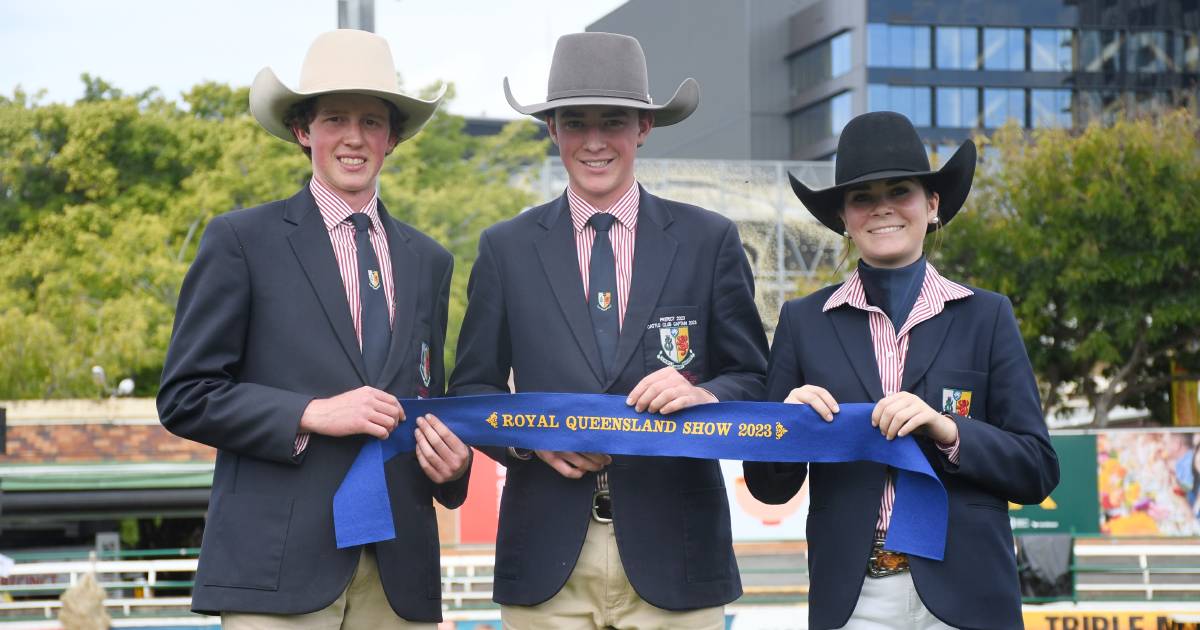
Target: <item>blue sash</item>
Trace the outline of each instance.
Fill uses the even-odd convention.
[[[463,442],[471,445],[648,456],[670,456],[774,462],[831,462],[872,461],[895,467],[896,496],[886,542],[886,548],[936,560],[943,559],[948,512],[946,491],[912,436],[887,441],[869,422],[873,404],[841,404],[833,423],[824,422],[808,405],[752,402],[728,402],[695,406],[667,416],[636,412],[620,395],[523,393],[400,401],[409,419],[383,441],[368,440],[334,496],[334,521],[338,549],[395,538],[396,534],[382,464],[398,454],[415,450],[415,418],[430,412],[444,422]]]

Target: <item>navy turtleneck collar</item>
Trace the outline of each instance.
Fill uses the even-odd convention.
[[[923,254],[916,262],[904,267],[892,269],[871,267],[860,259],[857,270],[865,291],[868,303],[881,309],[890,318],[897,333],[906,321],[923,285],[926,271],[926,259]]]

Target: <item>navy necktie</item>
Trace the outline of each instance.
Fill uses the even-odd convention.
[[[589,310],[602,364],[608,378],[612,378],[619,335],[615,258],[608,232],[616,218],[610,213],[597,213],[590,217],[589,222],[595,230],[589,265]]]
[[[350,215],[349,220],[354,224],[359,276],[359,296],[361,311],[362,341],[362,353],[369,383],[377,386],[388,352],[391,334],[388,310],[381,268],[369,235],[371,221],[365,213],[358,212]]]

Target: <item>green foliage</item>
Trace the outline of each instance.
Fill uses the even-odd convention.
[[[155,97],[156,90],[128,96],[103,80],[84,75],[85,97],[73,105],[43,105],[21,91],[0,99],[0,251],[5,252],[0,277],[0,399],[95,396],[103,393],[91,379],[91,365],[103,366],[112,383],[129,375],[136,380],[136,395],[155,394],[172,325],[178,288],[207,222],[223,212],[293,195],[311,175],[311,165],[298,147],[264,133],[248,114],[247,90],[214,83],[199,84],[183,96],[184,107]],[[545,144],[536,140],[532,123],[514,123],[494,138],[467,137],[462,118],[440,112],[423,132],[388,158],[382,178],[383,199],[394,214],[433,236],[457,254],[450,327],[455,336],[465,305],[465,286],[480,229],[529,205],[532,198],[514,187],[516,173],[545,154]]]
[[[455,269],[450,292],[447,369],[453,366],[460,324],[465,313],[469,272],[476,258],[479,233],[497,221],[513,216],[534,201],[528,186],[519,186],[521,174],[529,172],[528,166],[540,163],[546,154],[547,142],[536,140],[537,128],[530,120],[508,123],[496,136],[474,137],[464,134],[465,120],[460,117],[438,114],[419,135],[398,147],[386,163],[380,177],[382,199],[393,216],[420,229],[451,251],[455,259]]]
[[[1119,404],[1149,407],[1161,420],[1170,380],[1169,360],[1194,365],[1200,345],[1200,146],[1200,122],[1185,110],[1151,119],[1119,119],[1113,127],[1090,126],[1085,131],[1040,130],[1030,138],[1013,126],[998,131],[977,174],[969,211],[946,230],[940,262],[954,276],[1011,297],[1049,410],[1060,404],[1064,395],[1085,397],[1096,412],[1096,422],[1105,425],[1110,409]]]

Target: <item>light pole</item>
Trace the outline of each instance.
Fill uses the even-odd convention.
[[[338,0],[338,28],[353,29],[374,32],[374,0]]]
[[[132,378],[125,378],[120,381],[115,388],[110,388],[107,382],[106,374],[104,368],[98,365],[94,365],[91,370],[92,376],[95,383],[100,387],[102,392],[114,398],[130,396],[133,392],[136,384]]]

